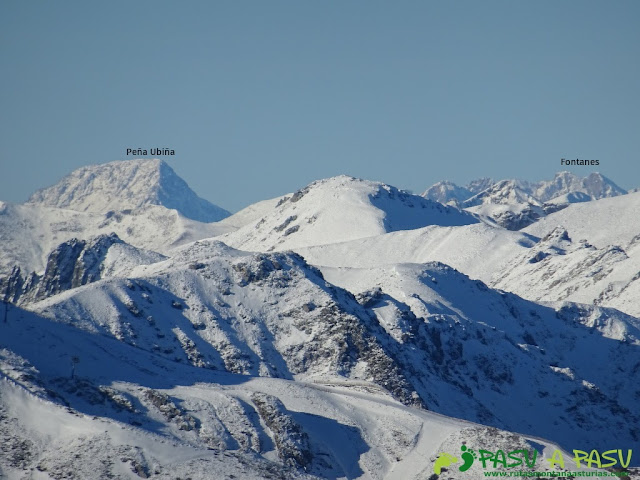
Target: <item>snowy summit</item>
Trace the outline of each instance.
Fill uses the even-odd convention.
[[[108,211],[134,210],[147,205],[157,205],[176,210],[185,217],[202,222],[215,222],[229,216],[229,212],[201,198],[193,192],[184,180],[175,174],[172,168],[161,159],[137,159],[136,160],[116,161],[105,164],[88,166],[77,169],[53,186],[39,190],[32,195],[27,203],[87,212],[104,213]]]

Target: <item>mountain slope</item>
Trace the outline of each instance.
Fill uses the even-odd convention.
[[[430,477],[439,451],[457,452],[463,442],[477,450],[489,444],[494,448],[538,450],[547,459],[558,446],[550,442],[476,425],[399,404],[370,383],[305,383],[216,372],[177,363],[103,336],[92,334],[14,308],[3,330],[9,334],[0,339],[0,476],[9,480],[28,478],[66,478],[73,480],[93,478],[137,479],[142,478],[203,480],[213,478],[272,479],[359,479],[416,480]],[[451,469],[449,478],[462,480],[470,474]],[[482,471],[478,461],[469,472],[476,476]],[[547,470],[546,462],[540,457],[536,470]]]
[[[622,196],[601,199],[596,201],[573,204],[562,210],[554,213],[526,228],[522,231],[543,238],[558,226],[562,226],[573,240],[586,239],[590,243],[600,248],[610,245],[627,245],[640,231],[640,217],[637,213],[640,209],[640,191]]]
[[[622,246],[614,245],[598,248],[585,241],[574,241],[562,227],[557,227],[527,252],[512,258],[498,269],[491,285],[497,288],[506,289],[524,297],[539,302],[566,300],[616,308],[628,314],[640,317],[640,243],[640,234],[627,244]]]
[[[342,375],[359,379],[367,379],[383,384],[399,399],[408,404],[420,404],[410,384],[404,377],[376,333],[380,328],[363,321],[368,316],[350,295],[325,282],[319,271],[309,266],[296,254],[250,254],[233,250],[218,241],[199,241],[181,249],[170,259],[155,264],[136,267],[129,279],[108,279],[65,292],[29,306],[46,317],[105,334],[149,351],[161,353],[172,359],[202,367],[245,374],[291,378],[295,376]]]
[[[28,200],[28,204],[48,206],[86,212],[105,213],[112,211],[134,210],[147,205],[159,205],[176,210],[184,217],[203,222],[211,222],[220,220],[228,216],[229,212],[197,196],[181,178],[164,161],[156,159],[116,161],[105,164],[88,166],[77,169],[53,186],[35,192]]]
[[[640,445],[640,420],[636,406],[637,365],[640,360],[640,320],[613,310],[567,303],[551,308],[526,301],[514,295],[489,289],[481,282],[473,281],[442,264],[398,265],[371,269],[322,268],[328,280],[349,290],[363,303],[373,310],[386,331],[402,346],[397,353],[398,363],[412,366],[421,376],[408,375],[430,409],[450,415],[554,439],[565,446],[584,438],[596,444],[595,438],[626,438],[627,445]],[[634,418],[632,427],[624,418]]]
[[[35,271],[39,273],[44,270],[49,253],[60,244],[73,238],[85,240],[104,234],[116,233],[123,241],[136,247],[160,252],[164,252],[172,247],[202,238],[211,237],[233,230],[233,226],[228,226],[217,223],[203,223],[185,218],[176,211],[161,206],[147,205],[127,213],[119,212],[91,213],[30,204],[18,205],[0,202],[0,276],[9,274],[15,266],[19,266],[23,272]]]
[[[479,222],[474,216],[451,207],[400,191],[392,186],[345,176],[339,176],[315,182],[291,195],[283,197],[274,207],[260,218],[219,239],[236,248],[258,251],[280,250],[332,243],[377,235],[393,231],[413,229],[431,225],[467,225]],[[234,221],[232,216],[227,222]]]
[[[503,227],[510,230],[519,230],[545,215],[543,204],[528,193],[521,187],[522,183],[511,180],[505,180],[497,183],[464,201],[462,205],[465,210],[488,217]]]
[[[396,232],[344,242],[294,249],[312,264],[319,266],[363,268],[377,267],[399,263],[422,263],[436,261],[449,265],[472,277],[488,282],[492,280],[495,273],[500,272],[507,263],[515,257],[526,252],[537,243],[537,238],[532,236],[499,228],[491,227],[483,222],[466,226],[448,227],[430,226],[413,230]]]
[[[324,269],[331,281],[350,290],[355,296],[325,281],[319,272],[293,253],[251,254],[233,250],[211,239],[183,247],[171,258],[154,264],[135,267],[129,279],[108,279],[63,292],[28,307],[46,318],[112,338],[173,361],[211,371],[221,371],[301,381],[359,382],[383,389],[404,405],[425,406],[430,410],[500,428],[553,439],[568,447],[574,438],[590,438],[591,445],[603,445],[613,436],[629,445],[638,444],[640,419],[634,412],[636,379],[640,373],[634,366],[640,362],[640,333],[638,320],[611,309],[570,304],[546,307],[491,289],[442,264],[388,266],[375,269]],[[536,418],[544,413],[549,420],[535,422],[513,410],[514,399],[527,405]],[[612,376],[598,368],[602,364],[612,365],[621,375]]]
[[[9,276],[0,279],[0,290],[4,299],[16,304],[31,303],[70,289],[78,287],[111,276],[125,276],[136,266],[158,262],[166,258],[159,253],[136,248],[120,240],[116,234],[102,235],[85,241],[74,238],[61,244],[49,254],[44,272],[41,276],[36,272],[22,272],[19,266],[15,267]]]

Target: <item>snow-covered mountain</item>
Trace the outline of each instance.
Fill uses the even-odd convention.
[[[428,188],[422,195],[423,197],[445,204],[459,204],[474,195],[468,188],[461,187],[449,181],[441,181]]]
[[[490,442],[492,448],[539,450],[536,470],[549,470],[546,461],[559,446],[554,443],[445,417],[426,410],[407,407],[391,398],[384,390],[366,382],[304,382],[242,375],[199,368],[168,360],[122,342],[39,317],[31,312],[14,309],[4,325],[0,351],[0,476],[9,480],[31,478],[83,480],[89,478],[137,479],[141,478],[206,480],[211,478],[238,479],[379,479],[400,480],[431,477],[438,452],[458,452],[463,442],[477,451]],[[483,473],[479,461],[466,473],[450,467],[448,478],[459,480]]]
[[[264,211],[252,221],[235,231],[221,237],[222,241],[236,248],[259,251],[280,250],[332,243],[374,236],[394,231],[415,229],[429,225],[449,226],[474,224],[479,221],[475,216],[451,207],[401,191],[394,187],[380,183],[362,180],[346,176],[339,176],[315,182],[300,190],[280,198],[275,205],[270,202],[268,210]],[[233,223],[233,216],[226,221]]]
[[[640,191],[612,198],[605,198],[598,201],[574,204],[545,218],[523,230],[523,232],[542,238],[558,226],[565,228],[571,237],[577,240],[585,239],[597,247],[604,247],[608,245],[627,245],[640,231],[640,217],[637,213],[640,208]]]
[[[539,221],[522,231],[542,238],[534,247],[511,258],[494,272],[493,286],[509,290],[536,301],[548,301],[569,300],[617,308],[631,315],[640,316],[640,274],[640,218],[636,213],[640,207],[640,193],[631,193],[622,197],[608,198],[592,202],[572,205]]]
[[[511,290],[527,298],[537,301],[556,301],[567,300],[616,308],[636,317],[640,317],[640,274],[640,234],[627,244],[621,246],[613,245],[597,248],[585,241],[576,241],[569,236],[566,230],[559,227],[542,239],[532,250],[507,262],[492,284],[497,287]]]
[[[501,419],[482,418],[481,423],[507,422],[508,428],[558,438],[566,433],[566,443],[575,438],[584,438],[585,433],[568,433],[570,417],[583,419],[595,400],[587,391],[595,385],[603,402],[618,401],[626,395],[616,390],[627,381],[619,377],[597,380],[597,374],[583,370],[585,364],[613,366],[623,336],[638,334],[639,320],[610,310],[568,304],[558,305],[556,311],[525,302],[515,296],[486,289],[482,283],[470,281],[448,267],[438,264],[402,265],[371,270],[361,269],[324,269],[327,279],[352,291],[372,308],[386,330],[404,345],[398,355],[412,356],[411,364],[419,368],[433,398],[428,408],[463,417],[474,411],[481,418],[490,412]],[[530,426],[518,416],[517,404],[532,412]],[[631,388],[626,409],[636,412]],[[589,342],[601,336],[603,352]],[[564,384],[556,375],[569,377],[576,385]],[[468,391],[468,395],[460,399],[454,392],[457,388]],[[543,411],[555,420],[545,424]],[[604,427],[592,425],[592,433]],[[546,387],[552,385],[555,393],[547,392]],[[546,402],[547,395],[560,396]],[[436,404],[445,397],[447,404]],[[514,420],[521,425],[508,424]]]
[[[14,266],[11,274],[0,280],[0,292],[3,292],[4,298],[16,304],[31,303],[70,289],[78,287],[111,276],[125,276],[136,266],[158,262],[166,257],[156,252],[136,248],[120,240],[116,234],[102,235],[87,241],[74,238],[61,244],[49,254],[44,272],[41,276],[36,271],[22,272],[20,266]]]
[[[115,233],[124,241],[136,247],[160,252],[164,252],[172,247],[202,238],[215,236],[233,230],[234,226],[218,223],[202,223],[184,217],[175,210],[155,205],[149,205],[130,211],[118,212],[110,211],[103,213],[80,212],[66,209],[28,204],[20,205],[0,202],[0,276],[8,274],[15,266],[19,266],[23,272],[35,271],[40,273],[44,270],[49,253],[60,244],[71,239],[87,240],[105,234]]]
[[[552,180],[539,182],[532,185],[532,192],[534,196],[544,202],[549,201],[560,196],[575,193],[582,193],[588,195],[592,200],[612,197],[628,193],[602,174],[594,172],[585,177],[580,177],[567,171],[563,171],[556,174]]]
[[[466,189],[473,195],[477,194],[493,185],[496,182],[492,178],[488,177],[484,177],[477,179],[473,180],[467,184]]]
[[[628,193],[609,179],[598,173],[592,173],[586,177],[580,177],[567,171],[557,173],[551,181],[531,182],[519,180],[504,180],[496,182],[487,178],[477,180],[464,187],[460,187],[451,182],[439,182],[425,191],[422,196],[442,203],[460,206],[471,212],[487,216],[503,227],[512,230],[519,230],[535,222],[548,214],[562,209],[570,204],[623,195]]]
[[[165,161],[157,159],[138,159],[134,160],[118,161],[105,164],[88,166],[77,169],[53,186],[39,190],[30,197],[27,203],[31,204],[104,214],[110,211],[134,210],[149,205],[157,205],[176,210],[184,217],[202,222],[214,222],[229,216],[229,212],[197,196]]]
[[[488,189],[493,188],[498,184],[506,185],[510,188],[516,187],[527,195],[534,198],[542,204],[560,196],[575,193],[587,194],[592,200],[627,194],[627,191],[619,187],[612,181],[600,173],[592,173],[585,177],[581,177],[567,171],[563,171],[555,174],[554,178],[548,181],[532,182],[509,179],[496,182],[488,177],[472,181],[466,187],[461,187],[450,181],[439,182],[428,188],[421,196],[443,203],[448,203],[452,201],[462,202]]]
[[[640,352],[640,321],[611,309],[565,304],[553,309],[493,290],[442,264],[402,265],[376,269],[327,269],[329,283],[300,257],[290,253],[252,254],[235,251],[217,241],[199,241],[179,249],[172,258],[134,268],[128,279],[112,278],[71,289],[29,306],[30,310],[53,322],[61,322],[87,332],[111,338],[164,359],[208,370],[309,382],[357,382],[384,390],[398,402],[504,429],[550,438],[569,448],[572,439],[599,433],[593,447],[604,447],[611,437],[633,446],[640,419],[633,413]],[[593,361],[595,352],[626,378],[623,384]],[[513,404],[526,404],[532,416],[520,416]],[[349,288],[355,297],[335,284]],[[598,417],[586,414],[597,409]]]
[[[575,178],[563,173],[547,184],[481,179],[462,189],[444,181],[428,193],[442,201],[454,194],[453,207],[387,185],[343,176],[320,180],[292,194],[254,204],[215,224],[185,218],[194,198],[156,161],[110,163],[86,174],[82,169],[23,205],[0,204],[0,294],[5,302],[0,320],[0,478],[212,478],[330,478],[459,480],[483,476],[478,460],[467,474],[447,465],[439,475],[433,465],[441,451],[460,455],[460,448],[531,449],[548,459],[556,448],[610,449],[612,441],[626,449],[640,449],[640,420],[637,385],[640,378],[640,219],[640,192],[623,195],[604,177]],[[534,471],[550,469],[542,457]]]
[[[344,242],[294,249],[311,263],[321,268],[328,267],[372,268],[402,263],[423,263],[437,261],[453,267],[474,278],[489,282],[516,256],[527,252],[538,242],[536,237],[518,232],[510,231],[483,223],[479,223],[466,226],[448,227],[430,226],[413,230],[393,232]]]
[[[510,230],[518,230],[533,223],[545,214],[544,205],[538,200],[525,191],[518,182],[511,180],[506,180],[496,183],[477,194],[463,201],[462,205],[465,210],[488,217],[500,225]]]

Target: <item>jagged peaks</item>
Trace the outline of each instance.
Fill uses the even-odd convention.
[[[478,221],[473,215],[403,191],[389,185],[342,175],[316,181],[294,193],[281,198],[276,204],[261,212],[262,216],[222,239],[236,248],[262,251],[273,249],[283,249],[328,244],[368,237],[393,231],[414,229],[430,225],[450,226],[472,224]]]
[[[535,222],[540,218],[564,208],[571,204],[626,194],[627,192],[599,173],[593,173],[584,178],[567,171],[556,173],[551,181],[532,182],[510,179],[495,182],[488,177],[472,181],[464,189],[451,182],[440,182],[427,189],[422,196],[446,204],[453,204],[474,213],[486,216],[505,228],[512,230],[518,230]]]
[[[487,216],[503,227],[512,230],[518,230],[536,221],[545,214],[542,202],[537,199],[530,194],[530,187],[528,183],[517,180],[503,180],[498,182],[463,202],[464,208],[475,213]]]
[[[561,190],[568,190],[582,187],[581,186],[582,178],[568,171],[563,171],[555,174],[553,180],[542,182],[538,185],[544,189],[539,194],[543,194],[545,190],[551,190],[555,189],[554,193],[557,194]]]
[[[592,199],[598,199],[616,196],[626,194],[627,191],[619,187],[612,181],[603,175],[597,172],[592,173],[585,177],[580,177],[567,171],[563,171],[556,174],[552,180],[548,181],[539,182],[533,194],[542,201],[549,201],[558,197],[567,195],[570,201],[572,197],[569,194],[585,194],[576,196],[577,201],[585,201],[584,195],[588,195]]]
[[[176,210],[185,217],[202,222],[218,221],[228,216],[229,212],[197,196],[165,161],[157,159],[136,159],[82,167],[72,172],[55,185],[39,190],[32,195],[27,203],[43,205],[74,210],[101,213],[136,209],[148,205],[157,205]]]
[[[464,207],[469,207],[479,205],[484,203],[499,204],[528,204],[538,206],[542,206],[541,202],[532,196],[515,180],[504,180],[494,184],[490,187],[475,195],[464,202]]]
[[[463,202],[479,195],[483,198],[496,194],[499,189],[510,189],[517,188],[525,194],[536,199],[536,203],[548,202],[563,196],[563,201],[557,200],[552,203],[571,203],[616,196],[628,193],[602,174],[595,172],[585,177],[581,177],[570,172],[564,171],[555,174],[553,179],[548,181],[530,182],[520,180],[508,179],[496,182],[490,178],[483,178],[472,181],[465,188],[448,181],[438,182],[426,190],[422,196],[442,203]],[[474,206],[480,203],[473,201]]]

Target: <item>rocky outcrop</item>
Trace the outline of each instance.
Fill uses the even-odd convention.
[[[264,393],[256,392],[251,397],[260,417],[272,433],[273,439],[279,456],[285,464],[298,468],[307,469],[313,459],[308,435],[287,410],[279,399],[273,396]]]
[[[45,270],[41,276],[34,272],[23,277],[20,267],[15,267],[10,275],[0,281],[0,290],[4,300],[13,303],[21,304],[40,300],[64,291],[97,281],[101,278],[102,265],[110,247],[117,243],[123,243],[115,233],[108,235],[102,235],[89,241],[73,239],[61,244],[49,254]]]

